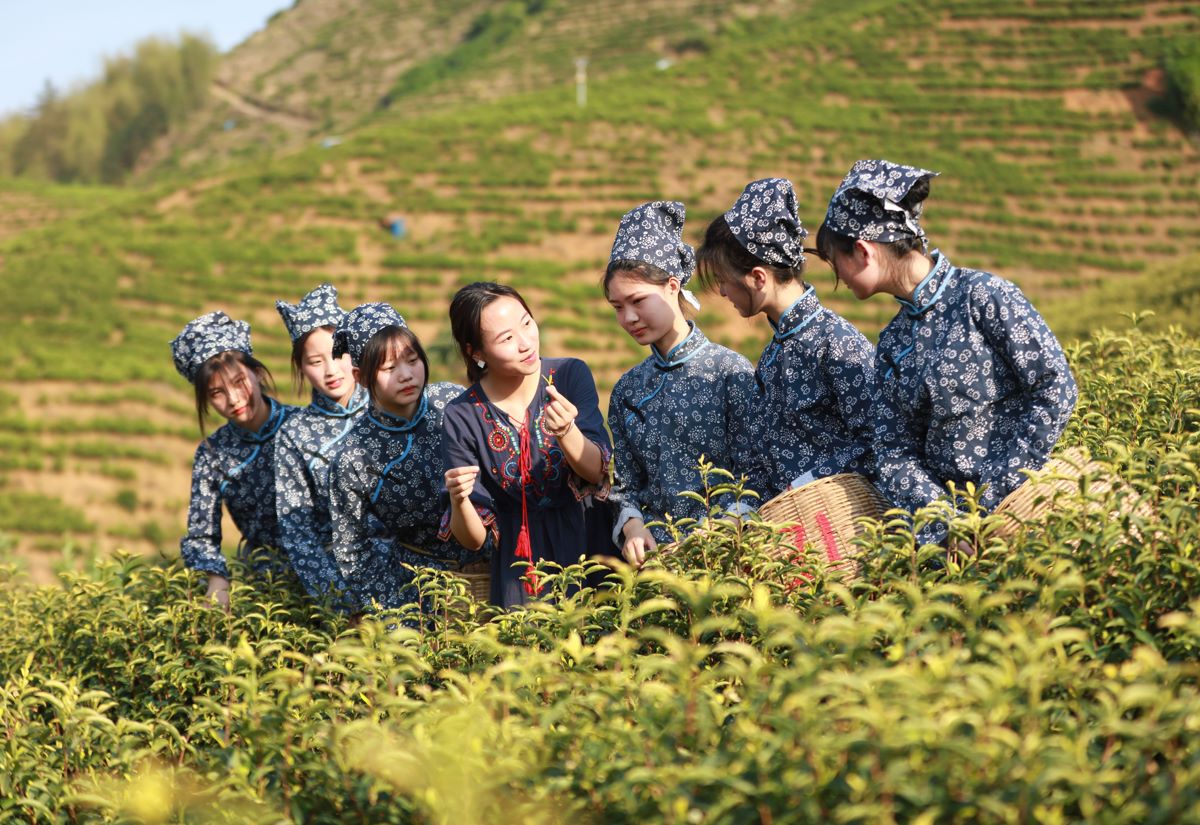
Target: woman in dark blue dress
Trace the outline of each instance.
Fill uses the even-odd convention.
[[[456,293],[450,309],[451,328],[473,384],[447,407],[445,414],[445,484],[451,503],[443,518],[442,537],[453,537],[468,548],[479,548],[491,537],[497,547],[493,563],[491,602],[506,607],[522,604],[542,592],[538,577],[518,562],[550,561],[566,566],[588,554],[584,500],[589,494],[600,500],[607,498],[611,448],[599,408],[594,380],[586,364],[578,359],[541,357],[538,328],[526,303],[514,289],[494,283],[474,283]]]
[[[813,286],[804,282],[805,262],[803,243],[808,234],[800,222],[796,197],[790,180],[770,178],[749,183],[732,208],[709,225],[703,246],[698,252],[699,271],[707,286],[720,292],[745,318],[765,314],[775,333],[759,358],[755,373],[762,396],[758,419],[758,439],[770,464],[770,485],[761,492],[764,499],[825,476],[849,472],[873,476],[874,346],[849,322],[821,304]]]
[[[358,379],[372,398],[368,411],[357,420],[334,456],[330,475],[331,551],[346,582],[356,610],[372,607],[395,608],[415,600],[418,594],[409,586],[414,574],[401,565],[447,569],[476,556],[455,542],[439,539],[441,489],[443,481],[442,444],[444,411],[448,403],[462,392],[462,387],[449,383],[428,384],[428,360],[420,341],[390,304],[372,303],[355,308],[341,321],[335,334],[334,352],[348,354]]]
[[[204,433],[206,416],[211,408],[228,422],[204,439],[195,451],[186,536],[181,541],[181,555],[188,568],[208,573],[207,596],[229,607],[230,573],[222,551],[221,509],[223,504],[241,533],[239,555],[245,560],[252,549],[280,547],[274,495],[275,481],[274,454],[276,435],[296,408],[278,402],[263,390],[272,386],[267,368],[253,357],[248,323],[230,319],[224,312],[214,311],[189,322],[171,344],[173,360],[178,372],[193,384],[200,430]],[[283,554],[258,561],[261,569],[284,570],[288,565]]]
[[[326,282],[309,293],[295,306],[277,300],[276,305],[293,342],[292,365],[298,386],[305,380],[312,386],[311,403],[293,414],[280,431],[275,452],[276,474],[275,494],[281,546],[309,595],[316,599],[347,588],[327,547],[331,537],[328,503],[330,463],[350,430],[367,406],[367,392],[355,381],[349,356],[332,356],[333,332],[346,313],[337,304],[337,290]]]
[[[821,255],[860,300],[881,292],[895,296],[900,311],[881,333],[877,347],[876,373],[879,390],[874,443],[879,488],[898,506],[912,512],[948,494],[948,481],[961,490],[968,481],[983,489],[979,502],[989,511],[1025,480],[1021,469],[1041,469],[1064,430],[1077,401],[1077,388],[1060,344],[1039,313],[1014,284],[987,272],[957,267],[940,251],[927,252],[928,242],[919,221],[934,172],[880,160],[863,160],[856,162],[832,197],[817,239]],[[933,524],[920,535],[922,541],[941,542],[947,535],[945,524]]]

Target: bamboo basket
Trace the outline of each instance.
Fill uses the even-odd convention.
[[[815,547],[821,554],[830,575],[848,582],[858,577],[860,566],[857,557],[862,551],[852,541],[864,531],[857,521],[863,517],[879,518],[891,506],[880,492],[863,476],[855,473],[844,473],[821,478],[785,492],[765,503],[759,509],[759,515],[764,521],[786,525],[795,547],[801,551],[806,544]]]
[[[491,562],[489,558],[468,562],[456,569],[448,569],[450,574],[464,580],[467,585],[468,593],[477,601],[486,603],[490,600]],[[423,549],[401,541],[400,545],[419,555],[436,558]]]
[[[466,564],[452,573],[466,581],[469,594],[478,602],[486,603],[490,601],[491,574],[491,562],[488,558]]]
[[[1058,506],[1060,497],[1068,497],[1080,493],[1080,481],[1086,474],[1089,478],[1087,489],[1089,493],[1103,496],[1124,486],[1123,481],[1097,462],[1090,460],[1081,449],[1071,448],[1060,455],[1050,459],[1037,475],[1025,481],[996,507],[993,513],[1004,518],[995,534],[1006,539],[1014,536],[1029,523],[1038,521]],[[1132,493],[1122,501],[1120,509],[1112,515],[1119,516],[1135,512],[1145,517],[1153,516],[1153,512],[1145,502],[1138,502]]]

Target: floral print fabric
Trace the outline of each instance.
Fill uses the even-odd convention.
[[[991,510],[1024,480],[1021,469],[1041,469],[1062,433],[1077,402],[1077,388],[1061,346],[1040,315],[1014,284],[982,271],[957,268],[935,250],[933,269],[880,335],[876,364],[880,390],[874,443],[880,490],[898,506],[913,511],[948,493],[945,483],[986,485],[980,503]],[[923,541],[944,540],[945,526],[931,526],[920,536]]]
[[[925,238],[925,233],[918,223],[924,207],[922,203],[909,210],[898,205],[917,181],[932,178],[940,173],[881,160],[860,160],[855,163],[831,198],[824,222],[830,230],[842,236],[884,243],[890,243],[906,238]]]
[[[702,455],[717,466],[748,478],[747,487],[759,493],[767,487],[767,471],[762,455],[754,444],[754,420],[759,399],[752,366],[744,356],[709,341],[694,324],[688,337],[664,357],[652,348],[651,356],[624,374],[612,390],[608,418],[613,437],[616,498],[620,508],[614,535],[615,542],[625,522],[636,515],[648,523],[662,520],[668,512],[675,518],[704,519],[709,515],[700,503],[678,495],[685,491],[702,492],[697,462]],[[657,541],[668,541],[669,535],[664,527],[650,528]],[[729,510],[734,502],[721,502]]]
[[[682,203],[671,201],[655,201],[640,205],[626,213],[621,219],[610,254],[610,263],[617,261],[636,261],[650,264],[679,279],[681,287],[686,285],[694,272],[696,260],[693,248],[681,239],[686,209]]]
[[[804,264],[803,241],[808,235],[799,218],[797,199],[791,182],[781,178],[767,178],[749,183],[731,209],[723,215],[732,234],[749,253],[765,263],[778,267],[791,268],[799,267]]]
[[[407,326],[402,316],[389,304],[377,302],[360,305],[347,313],[335,330],[332,353],[335,359],[349,352],[353,366],[358,366],[367,344],[376,333],[389,326]]]
[[[444,470],[442,447],[445,409],[463,390],[451,382],[427,385],[417,412],[411,421],[389,415],[373,403],[355,422],[333,459],[330,477],[331,551],[355,603],[363,609],[374,603],[389,609],[414,600],[416,595],[408,586],[413,577],[401,564],[446,569],[478,556],[455,543],[438,538]]]
[[[276,308],[283,320],[292,341],[296,341],[314,329],[325,326],[336,327],[346,314],[337,303],[337,289],[331,284],[325,283],[312,290],[295,307],[281,300],[276,300]]]
[[[367,404],[367,391],[359,386],[345,408],[319,391],[313,390],[311,405],[295,412],[281,428],[275,449],[275,496],[281,549],[286,552],[293,569],[310,595],[317,599],[334,590],[343,591],[347,588],[327,547],[331,539],[331,525],[329,513],[329,476],[332,460]]]
[[[261,547],[278,548],[279,536],[274,496],[269,493],[275,488],[274,452],[277,432],[297,409],[268,398],[271,409],[269,417],[260,430],[253,432],[227,422],[198,446],[194,456],[187,533],[181,542],[181,555],[188,568],[228,577],[229,570],[222,552],[221,508],[224,504],[242,535],[239,552]],[[284,569],[286,563],[281,556],[267,565],[273,569]]]
[[[821,304],[811,286],[806,293],[781,315],[773,336],[760,357],[755,374],[762,393],[759,442],[770,464],[770,483],[763,492],[764,500],[785,490],[825,476],[846,472],[875,475],[871,445],[875,426],[872,411],[875,399],[875,348],[854,326]]]
[[[178,372],[192,384],[204,363],[214,356],[227,351],[238,351],[252,355],[249,324],[244,321],[234,321],[222,311],[214,311],[199,317],[188,323],[177,337],[170,343],[174,365]]]

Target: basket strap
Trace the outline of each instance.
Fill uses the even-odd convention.
[[[816,519],[822,538],[825,548],[827,558],[830,563],[841,561],[843,557],[839,550],[836,536],[833,531],[826,513],[823,511],[817,513]]]

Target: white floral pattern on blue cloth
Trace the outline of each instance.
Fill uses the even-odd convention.
[[[237,351],[252,355],[249,323],[242,321],[234,321],[225,313],[218,310],[203,315],[188,323],[176,338],[170,342],[174,365],[182,376],[193,384],[200,369],[209,359],[226,351]]]
[[[356,421],[334,459],[330,476],[331,549],[354,601],[363,609],[375,603],[390,609],[416,600],[416,593],[408,586],[414,576],[400,564],[446,569],[457,566],[491,549],[489,543],[475,554],[453,541],[441,541],[437,535],[442,514],[444,412],[447,404],[463,392],[463,387],[450,383],[437,383],[426,386],[418,412],[411,421],[391,416],[374,404]]]
[[[187,533],[181,542],[181,555],[188,568],[228,577],[229,570],[222,552],[221,508],[223,503],[242,535],[238,550],[244,560],[249,550],[261,547],[279,548],[279,536],[274,494],[275,480],[274,452],[277,432],[297,409],[268,398],[271,410],[268,419],[258,431],[250,431],[228,422],[199,444],[194,456]],[[289,566],[282,553],[267,565],[271,570],[283,570]]]
[[[773,336],[759,359],[756,374],[762,395],[759,441],[771,467],[770,484],[762,493],[765,500],[797,484],[839,473],[852,472],[874,477],[872,449],[874,422],[872,412],[875,401],[875,349],[864,335],[843,318],[821,304],[812,286],[781,315]]]
[[[359,385],[345,407],[314,388],[311,403],[293,414],[280,430],[275,449],[275,496],[281,548],[286,552],[294,571],[311,597],[319,598],[333,591],[347,591],[346,586],[328,546],[331,539],[331,526],[329,512],[329,472],[333,457],[366,407],[368,400],[367,391]]]
[[[336,327],[346,314],[338,304],[337,290],[332,284],[324,283],[305,295],[297,305],[293,306],[282,300],[276,300],[276,308],[285,324],[293,343],[314,329],[326,326]]]
[[[880,388],[876,412],[875,452],[880,490],[896,505],[911,512],[947,494],[946,483],[986,485],[980,502],[989,511],[1025,480],[1021,468],[1041,469],[1064,430],[1077,401],[1077,387],[1060,344],[1037,311],[1014,284],[984,271],[957,268],[935,249],[933,269],[880,335],[875,368]],[[944,525],[933,525],[920,534],[921,541],[941,542],[947,534]]]
[[[922,203],[909,210],[898,205],[918,181],[938,176],[937,172],[894,163],[884,160],[858,160],[846,175],[830,200],[825,219],[826,226],[837,235],[883,243],[891,243],[907,238],[919,238],[926,243],[926,235],[918,222],[924,209]]]
[[[661,521],[668,512],[675,518],[704,519],[709,515],[699,503],[678,494],[685,491],[702,492],[697,463],[702,454],[716,466],[748,478],[747,487],[757,492],[766,488],[767,472],[764,458],[754,442],[754,419],[760,399],[751,364],[744,356],[710,341],[694,324],[688,337],[663,357],[652,347],[650,357],[623,374],[611,393],[608,421],[612,434],[615,476],[614,501],[619,511],[614,533],[614,543],[628,518],[640,517],[646,522]],[[670,538],[664,527],[654,527],[651,532],[660,543]],[[723,509],[735,509],[734,501],[719,501]]]
[[[406,323],[403,317],[388,303],[374,302],[361,305],[348,312],[338,325],[334,333],[332,354],[336,358],[348,353],[354,366],[359,366],[364,351],[371,338],[379,331],[390,326],[405,327]]]
[[[694,249],[681,239],[686,209],[682,203],[671,201],[655,201],[642,204],[627,212],[621,219],[610,253],[610,263],[617,261],[636,261],[650,264],[679,279],[680,285],[685,287],[694,272],[696,261]]]
[[[809,233],[803,226],[798,214],[798,202],[791,181],[781,178],[767,178],[749,182],[731,209],[724,213],[724,219],[734,237],[752,255],[767,264],[790,269],[802,266],[804,262],[803,243]]]

